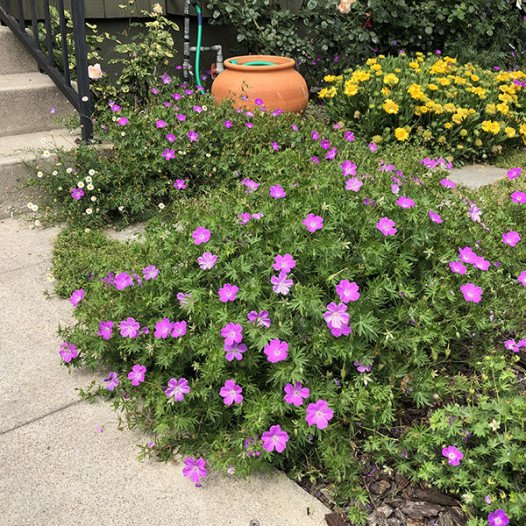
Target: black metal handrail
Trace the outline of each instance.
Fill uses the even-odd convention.
[[[57,11],[59,19],[59,31],[54,35],[50,7],[50,0],[29,0],[30,8],[30,13],[24,13],[24,0],[0,0],[0,19],[16,36],[36,61],[41,71],[47,74],[80,115],[82,140],[88,142],[93,139],[93,126],[91,118],[93,111],[93,102],[89,87],[88,65],[84,0],[71,0],[71,14],[74,50],[68,49],[68,31],[64,6],[64,0],[56,0],[54,7]],[[73,86],[70,73],[69,58],[72,50],[76,60],[76,88]],[[45,41],[46,53],[40,46],[38,21],[43,19],[45,28]],[[57,51],[56,36],[60,42],[60,50],[62,57],[62,72],[55,56]],[[31,20],[31,33],[26,25],[26,20]]]

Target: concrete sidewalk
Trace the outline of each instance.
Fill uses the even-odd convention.
[[[93,377],[83,372],[69,373],[60,363],[56,330],[59,325],[71,323],[71,307],[67,301],[45,297],[44,292],[53,289],[47,278],[55,229],[31,229],[28,224],[12,219],[0,221],[0,467],[0,525],[5,526],[89,526],[94,525],[121,526],[248,526],[251,519],[261,526],[321,526],[326,524],[324,516],[329,510],[281,473],[240,479],[211,474],[199,489],[181,475],[182,464],[165,464],[150,460],[137,462],[137,444],[145,442],[145,438],[130,430],[118,431],[116,415],[108,403],[89,404],[80,401],[74,388],[88,385]]]

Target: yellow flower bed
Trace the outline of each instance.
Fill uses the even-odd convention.
[[[354,121],[355,129],[369,140],[416,141],[463,158],[485,158],[502,152],[505,147],[526,144],[526,73],[522,71],[495,71],[485,70],[473,64],[459,64],[455,58],[418,53],[412,56],[385,57],[371,58],[363,65],[338,76],[330,75],[324,78],[327,84],[319,93],[319,97],[324,100],[331,115],[337,121]]]

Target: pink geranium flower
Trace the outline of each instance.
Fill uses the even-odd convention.
[[[275,185],[270,187],[269,192],[270,192],[270,196],[274,198],[274,199],[278,199],[285,198],[287,194],[281,185]]]
[[[123,290],[128,287],[133,285],[133,280],[129,274],[125,272],[122,272],[115,276],[113,283],[115,285],[116,289],[120,291]]]
[[[173,184],[173,186],[175,189],[180,191],[181,190],[186,189],[186,181],[182,179],[177,179]]]
[[[132,369],[128,374],[128,378],[133,386],[137,386],[145,380],[145,376],[147,369],[144,365],[135,364]]]
[[[117,120],[117,124],[120,126],[126,126],[129,122],[129,120],[125,117],[119,117]]]
[[[489,269],[491,265],[490,261],[487,260],[481,256],[477,256],[474,263],[474,267],[480,270],[486,271]]]
[[[85,293],[83,289],[76,289],[72,294],[69,299],[70,304],[75,307],[84,299]]]
[[[74,359],[78,357],[79,353],[75,345],[67,342],[63,342],[60,347],[59,354],[65,363],[70,363]]]
[[[158,128],[160,129],[165,127],[169,124],[160,118],[159,120],[157,120],[155,124],[156,124],[156,128]]]
[[[173,328],[173,323],[167,318],[163,318],[162,320],[157,322],[155,325],[154,337],[157,339],[166,339],[170,335]]]
[[[396,204],[400,207],[404,209],[409,209],[414,207],[415,203],[413,199],[405,196],[402,196],[397,199]]]
[[[440,181],[440,183],[441,185],[446,188],[453,189],[457,186],[455,182],[449,179],[445,178]]]
[[[346,160],[340,164],[340,168],[342,169],[342,173],[344,177],[355,176],[356,174],[357,169],[357,165],[353,163],[349,160]]]
[[[236,324],[232,322],[228,322],[221,330],[221,335],[225,340],[224,344],[230,346],[236,343],[240,343],[242,340],[242,327],[240,324]]]
[[[113,371],[109,373],[108,377],[103,380],[106,384],[106,389],[110,391],[114,391],[117,386],[118,386],[120,382],[117,376],[116,372]]]
[[[282,271],[288,274],[292,269],[296,267],[296,262],[291,254],[279,255],[279,254],[275,256],[273,267],[275,271]]]
[[[520,274],[517,279],[522,285],[526,287],[526,270],[523,270]]]
[[[190,142],[197,142],[199,137],[199,134],[193,130],[190,130],[186,135]]]
[[[358,192],[363,185],[362,181],[356,177],[353,177],[346,180],[345,189],[349,191]]]
[[[304,224],[308,231],[312,233],[323,228],[324,218],[311,213],[301,222]]]
[[[282,341],[278,339],[272,339],[264,348],[264,354],[266,354],[269,362],[274,363],[287,359],[288,355],[288,344],[286,341]]]
[[[342,336],[348,336],[352,331],[351,327],[348,325],[343,325],[339,328],[329,327],[332,335],[337,338],[341,337]]]
[[[223,386],[220,390],[220,395],[223,399],[224,405],[230,406],[235,403],[236,404],[243,402],[242,389],[233,379],[230,379],[225,382]]]
[[[142,272],[144,280],[147,281],[153,280],[158,276],[160,271],[153,265],[149,265],[142,269]]]
[[[334,415],[334,411],[329,408],[327,401],[321,399],[314,403],[310,403],[307,408],[306,412],[306,416],[305,420],[307,421],[308,425],[312,426],[316,425],[320,429],[324,429],[328,427],[328,422],[332,419]]]
[[[75,200],[80,200],[85,194],[84,190],[76,187],[71,190],[71,197]]]
[[[209,270],[213,268],[215,266],[218,256],[213,254],[210,252],[206,252],[197,258],[197,259],[199,266],[202,270]]]
[[[140,325],[133,317],[128,317],[127,319],[120,322],[119,324],[119,328],[121,336],[125,337],[134,338],[138,335],[140,329]]]
[[[283,431],[279,425],[275,425],[270,427],[270,429],[262,434],[261,438],[263,442],[263,447],[266,451],[271,452],[276,451],[280,453],[284,451],[289,438],[288,434],[284,431]]]
[[[258,312],[256,311],[252,311],[247,314],[248,323],[255,323],[259,327],[264,327],[268,328],[271,324],[271,320],[269,316],[269,311],[262,311]]]
[[[511,193],[511,200],[515,203],[522,204],[526,204],[526,192],[518,191]]]
[[[300,382],[296,382],[294,385],[289,383],[286,384],[284,390],[285,393],[284,400],[287,404],[290,404],[295,406],[299,406],[303,405],[305,399],[309,397],[310,391],[308,388],[303,386]]]
[[[98,335],[100,336],[105,340],[109,340],[112,336],[113,332],[114,322],[110,320],[106,321],[100,321],[99,324],[99,328]]]
[[[225,354],[225,359],[230,362],[234,360],[240,361],[243,359],[243,355],[247,350],[247,346],[242,343],[234,343],[228,346],[225,342],[224,348]]]
[[[224,303],[231,302],[235,301],[237,293],[240,289],[236,286],[228,283],[223,285],[223,286],[219,288],[218,293],[220,301]]]
[[[478,256],[477,255],[473,250],[471,247],[465,247],[461,249],[459,249],[459,257],[462,262],[470,264],[474,264]]]
[[[348,325],[350,317],[347,311],[347,306],[343,303],[337,304],[332,302],[327,305],[327,310],[324,314],[324,318],[329,328],[341,329],[341,327]]]
[[[293,285],[293,280],[289,278],[287,273],[283,271],[277,276],[271,276],[271,282],[273,285],[273,291],[278,294],[287,295],[290,291],[290,289]]]
[[[429,216],[432,222],[439,224],[443,222],[443,220],[440,215],[432,210],[429,210]]]
[[[175,338],[179,338],[185,335],[187,331],[187,325],[186,321],[182,320],[184,321],[175,321],[173,324],[173,328],[171,334],[171,336]]]
[[[382,217],[376,224],[376,228],[385,236],[393,236],[397,233],[397,229],[395,228],[396,224],[395,222],[387,217]]]
[[[460,289],[464,297],[467,302],[479,303],[481,300],[483,292],[482,288],[477,286],[472,283],[468,283],[461,286]]]
[[[198,460],[193,457],[187,457],[184,461],[185,466],[182,471],[184,476],[194,482],[196,486],[201,486],[201,479],[207,477],[206,462],[201,456]]]
[[[503,509],[498,509],[488,514],[488,526],[507,526],[509,523],[509,518]]]
[[[521,174],[522,173],[522,169],[519,167],[516,167],[509,169],[507,173],[507,177],[511,180],[518,178]]]
[[[345,279],[340,281],[336,287],[336,293],[339,295],[340,299],[343,303],[356,302],[360,297],[359,286],[355,282],[351,282]]]
[[[465,266],[462,262],[458,261],[453,261],[449,263],[450,268],[453,273],[457,273],[462,275],[466,274],[467,270]]]
[[[462,452],[454,446],[449,446],[442,449],[442,455],[448,459],[448,464],[452,466],[458,466],[463,458],[464,456]]]
[[[198,245],[206,243],[210,240],[211,234],[210,230],[202,226],[199,226],[192,234],[192,236],[194,240],[194,244]]]
[[[249,193],[255,192],[259,187],[261,185],[255,181],[248,178],[244,178],[241,182],[246,188],[246,192]]]
[[[183,378],[176,379],[171,377],[166,388],[164,391],[167,397],[179,402],[183,401],[185,397],[190,391],[190,387],[188,383],[187,379]]]
[[[521,237],[519,233],[515,231],[509,231],[509,232],[502,234],[502,242],[512,247],[514,247],[521,241]]]

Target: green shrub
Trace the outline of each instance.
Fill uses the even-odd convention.
[[[76,347],[62,352],[73,366],[101,367],[116,374],[120,383],[110,392],[103,383],[92,392],[108,396],[133,424],[142,426],[155,435],[155,451],[161,459],[170,459],[174,451],[203,458],[214,468],[242,474],[273,464],[289,467],[297,475],[319,471],[339,486],[340,498],[356,498],[363,447],[421,480],[425,478],[453,491],[471,490],[473,512],[482,518],[488,509],[503,508],[517,521],[526,511],[517,494],[524,491],[524,480],[514,480],[515,470],[480,449],[495,446],[497,456],[505,454],[507,426],[488,432],[484,419],[501,411],[503,421],[522,417],[520,400],[490,402],[495,391],[518,396],[517,380],[509,368],[517,356],[504,348],[504,340],[525,338],[526,289],[517,279],[526,266],[524,240],[513,247],[502,243],[501,234],[525,226],[525,207],[508,199],[504,207],[515,211],[495,222],[491,209],[480,218],[460,189],[445,189],[444,174],[409,161],[406,148],[386,160],[402,159],[397,167],[378,160],[363,143],[346,141],[342,129],[325,134],[331,145],[312,139],[303,149],[282,144],[281,150],[245,161],[236,187],[221,187],[204,199],[183,196],[166,219],[152,222],[143,240],[127,245],[121,258],[109,244],[99,257],[84,259],[83,238],[90,248],[98,235],[90,232],[63,238],[57,250],[55,274],[72,288],[83,288],[85,295],[74,310],[78,323],[63,332],[64,340]],[[245,351],[227,361],[223,329],[230,323],[240,324]],[[266,451],[261,441],[262,434],[278,424],[289,436],[283,453]],[[420,443],[412,429],[399,438],[397,422],[409,407],[421,413],[420,429],[425,436]],[[451,272],[449,264],[465,246],[479,254],[474,262],[485,271],[468,264],[465,276]],[[309,389],[309,398],[297,407],[284,401],[284,387],[298,382]],[[321,400],[328,402],[328,427],[306,421],[307,407]],[[219,393],[229,379],[242,388],[243,402],[226,406]],[[479,497],[484,493],[473,463],[484,473],[494,473],[489,508]],[[465,455],[459,467],[447,466],[440,449],[455,444]],[[351,333],[337,337],[338,322],[326,313],[332,309],[347,311]],[[182,401],[173,401],[167,387],[184,378],[191,388]],[[358,285],[346,307],[335,289],[345,279]],[[277,255],[291,254],[296,263],[288,275],[278,274]],[[197,259],[208,251],[218,256],[213,269],[201,270]],[[524,448],[523,420],[516,421],[513,449]],[[323,218],[323,227],[311,232],[304,224],[310,213]],[[309,154],[324,155],[332,147],[337,160],[312,163]],[[234,301],[223,301],[226,283],[239,287]],[[124,337],[125,320],[139,327],[136,337]],[[146,367],[144,382],[127,376],[138,366]],[[249,323],[255,315],[267,310],[271,323]],[[464,285],[471,283],[482,288],[482,297],[470,296]],[[459,421],[450,432],[442,422],[454,413]],[[458,427],[470,431],[477,439],[463,443]],[[397,456],[404,447],[412,452],[406,463]],[[196,245],[204,226],[211,239]],[[250,193],[247,178],[262,184]],[[494,370],[495,389],[488,380],[488,370]],[[342,315],[340,330],[345,333],[346,317]],[[161,337],[163,328],[176,336]],[[385,218],[395,221],[396,232]],[[160,270],[153,280],[148,272]]]
[[[343,121],[365,137],[376,142],[384,140],[398,142],[417,141],[432,150],[446,151],[457,160],[483,160],[502,153],[505,149],[526,143],[526,123],[524,86],[526,75],[523,71],[509,72],[497,72],[486,70],[471,64],[461,65],[453,58],[418,53],[414,56],[383,57],[369,59],[365,65],[347,71],[342,75],[324,77],[328,84],[318,95],[327,102],[327,109],[333,119]]]

